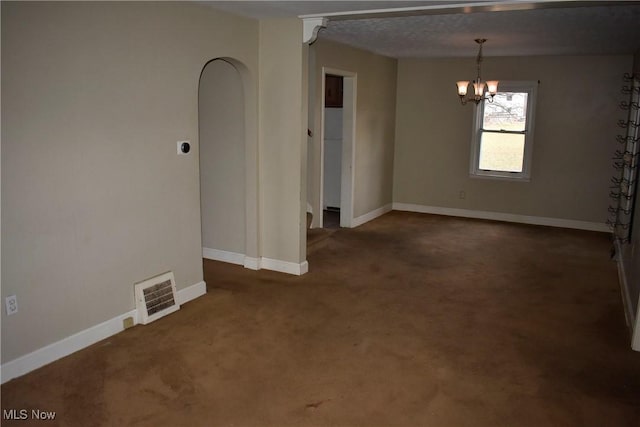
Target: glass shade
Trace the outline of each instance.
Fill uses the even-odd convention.
[[[483,95],[485,84],[481,82],[479,83],[475,83],[473,84],[474,88],[474,93],[476,97],[480,97]]]
[[[494,95],[497,93],[498,85],[499,82],[497,81],[487,81],[487,91],[488,91],[490,95]]]
[[[459,96],[464,96],[467,94],[468,84],[469,86],[469,81],[459,81],[457,82],[456,83],[457,87]]]

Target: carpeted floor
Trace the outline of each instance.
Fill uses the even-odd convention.
[[[31,408],[58,412],[56,421],[37,425],[100,426],[593,426],[640,426],[640,353],[631,351],[620,300],[616,266],[609,258],[610,242],[606,234],[397,212],[393,212],[353,230],[340,229],[317,240],[309,248],[310,273],[299,277],[206,261],[204,265],[208,294],[184,306],[180,311],[149,325],[136,327],[2,386],[2,409]],[[2,426],[29,424],[4,422]]]

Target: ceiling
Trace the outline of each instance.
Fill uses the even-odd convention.
[[[489,39],[482,50],[485,56],[579,55],[630,54],[640,49],[640,1],[538,1],[480,1],[472,2],[450,1],[214,1],[206,3],[213,7],[255,19],[307,16],[328,16],[328,26],[319,32],[319,38],[335,41],[386,56],[398,58],[415,57],[471,57],[477,55],[477,46],[473,40],[478,37]]]

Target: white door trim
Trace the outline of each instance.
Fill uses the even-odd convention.
[[[355,163],[356,120],[357,102],[357,73],[322,66],[321,87],[320,159],[320,178],[319,205],[320,209],[319,218],[319,226],[323,226],[322,210],[324,198],[324,148],[325,102],[324,98],[326,74],[343,76],[343,125],[341,188],[340,227],[353,228]]]

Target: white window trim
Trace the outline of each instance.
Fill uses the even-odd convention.
[[[472,131],[472,140],[470,170],[470,177],[475,178],[484,178],[525,182],[529,182],[531,178],[531,168],[534,138],[535,118],[536,103],[538,83],[537,81],[500,81],[498,92],[524,92],[528,93],[527,102],[527,128],[525,134],[523,168],[523,172],[513,172],[491,171],[482,170],[478,168],[479,160],[481,126],[483,118],[483,104],[474,105],[475,110],[474,115]]]

